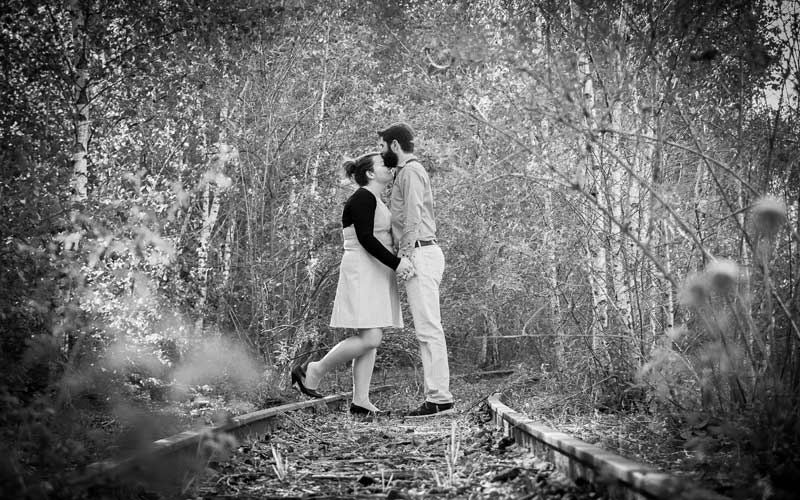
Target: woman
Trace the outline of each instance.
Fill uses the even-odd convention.
[[[320,360],[292,369],[292,382],[307,396],[321,398],[318,387],[324,375],[343,363],[352,360],[353,378],[353,398],[349,413],[359,415],[376,414],[381,411],[370,402],[369,388],[376,356],[376,349],[382,340],[382,329],[388,327],[403,328],[403,322],[395,272],[404,277],[414,272],[409,260],[399,258],[391,251],[392,245],[390,212],[380,198],[380,194],[393,179],[392,170],[384,165],[380,153],[374,152],[344,163],[345,173],[360,186],[349,198],[345,204],[342,215],[344,249],[330,327],[357,329],[357,334],[338,343]]]

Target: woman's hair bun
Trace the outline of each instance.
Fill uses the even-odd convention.
[[[357,160],[353,159],[346,159],[343,163],[343,168],[344,172],[347,177],[352,177],[356,171]]]
[[[346,158],[342,165],[344,173],[347,177],[352,179],[360,186],[364,186],[368,184],[369,180],[367,173],[373,168],[374,162],[374,157],[381,153],[376,152],[371,152],[355,158]]]

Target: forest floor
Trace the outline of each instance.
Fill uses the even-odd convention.
[[[242,442],[227,460],[212,464],[190,480],[187,496],[194,500],[205,500],[226,498],[293,499],[384,499],[407,500],[438,498],[452,500],[461,499],[597,500],[604,498],[586,482],[577,484],[555,469],[554,465],[518,446],[491,423],[492,415],[484,403],[471,409],[428,419],[408,419],[398,414],[364,418],[350,416],[345,403],[339,410],[324,407],[283,415],[268,434]]]
[[[569,394],[536,376],[521,374],[483,377],[473,374],[452,376],[451,387],[459,414],[466,414],[476,409],[486,397],[501,391],[510,407],[551,428],[568,433],[579,439],[672,474],[687,478],[700,486],[736,499],[771,498],[761,479],[748,469],[747,460],[739,454],[734,443],[721,443],[712,453],[702,452],[687,445],[693,438],[708,433],[708,422],[677,424],[659,416],[644,411],[632,412],[599,411],[586,401],[585,395],[580,392]],[[191,400],[182,402],[153,402],[144,394],[127,402],[122,411],[118,405],[113,415],[100,408],[76,406],[80,424],[92,439],[84,446],[90,461],[126,454],[152,441],[189,429],[197,429],[221,421],[227,415],[235,415],[303,399],[295,390],[287,389],[276,399],[258,404],[198,392]],[[400,411],[411,409],[422,401],[422,388],[413,375],[405,378],[377,376],[372,385],[391,384],[396,388],[374,394],[373,402],[382,409]],[[338,383],[325,388],[327,393],[348,390],[346,377],[337,377]]]

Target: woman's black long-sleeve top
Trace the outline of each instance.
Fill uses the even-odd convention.
[[[342,228],[354,225],[358,241],[367,252],[384,264],[395,271],[401,260],[382,244],[374,235],[374,220],[377,203],[375,196],[368,190],[362,187],[356,190],[350,197],[345,204],[342,215]]]

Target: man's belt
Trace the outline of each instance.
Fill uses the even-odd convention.
[[[417,240],[414,245],[415,248],[420,247],[434,245],[436,244],[436,240]]]

